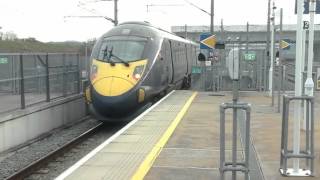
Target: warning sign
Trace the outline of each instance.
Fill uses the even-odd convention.
[[[216,41],[216,37],[215,35],[207,34],[201,34],[200,37],[200,49],[213,49],[215,46],[217,39]]]
[[[281,49],[286,50],[290,49],[290,44],[288,40],[282,40],[281,39],[280,44]]]

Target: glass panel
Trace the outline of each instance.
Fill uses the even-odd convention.
[[[49,55],[48,59],[49,67],[49,74],[50,92],[50,98],[52,99],[63,96],[63,58],[64,58],[62,54],[52,54],[54,55]]]
[[[110,60],[116,63],[119,63],[119,59],[121,63],[121,59],[122,60],[126,62],[129,62],[137,60],[142,59],[143,52],[145,47],[146,41],[145,39],[141,40],[135,39],[136,40],[120,39],[107,39],[102,42],[99,53],[98,58],[98,59],[106,61]]]
[[[46,83],[45,85],[46,79],[46,71],[45,67],[43,63],[45,63],[45,55],[23,55],[23,63],[24,83],[25,99],[26,105],[30,105],[41,102],[46,100]]]
[[[17,109],[21,107],[20,100],[20,92],[19,87],[20,89],[19,75],[20,77],[19,68],[19,56],[11,55],[8,55],[4,56],[0,56],[1,58],[5,58],[7,63],[4,63],[0,64],[0,99],[1,97],[0,106],[0,112],[5,112],[10,110]]]

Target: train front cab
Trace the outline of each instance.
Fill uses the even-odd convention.
[[[143,57],[146,41],[144,38],[132,37],[129,40],[128,37],[118,37],[104,38],[96,48],[100,49],[93,52],[97,53],[92,55],[91,71],[90,76],[90,85],[86,91],[86,99],[89,104],[91,113],[103,120],[105,117],[118,119],[129,115],[142,105],[143,107],[145,100],[145,91],[143,88],[139,88],[140,81],[143,77],[147,66],[148,60]]]

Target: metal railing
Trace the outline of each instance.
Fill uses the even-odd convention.
[[[87,69],[85,61],[85,58],[80,57],[80,55],[75,53],[0,53],[0,98],[1,96],[0,105],[0,113],[18,109],[23,109],[27,106],[43,102],[48,102],[54,99],[69,96],[75,94],[79,94],[81,91],[81,70]]]
[[[315,156],[314,151],[314,97],[308,96],[294,96],[290,97],[285,95],[283,98],[282,126],[281,135],[281,140],[280,163],[280,173],[284,176],[314,176],[314,160]],[[305,141],[305,149],[301,151],[299,146],[298,150],[300,152],[294,152],[294,149],[298,148],[293,145],[293,150],[289,150],[289,106],[291,101],[300,101],[306,103],[306,117],[305,122],[306,120]],[[298,169],[296,173],[294,168],[288,168],[288,159],[305,159],[305,167],[302,169]],[[291,138],[296,138],[294,132]],[[292,122],[295,123],[301,123],[299,122]],[[299,138],[297,141],[301,141]]]
[[[240,103],[234,102],[236,103],[223,103],[220,107],[220,169],[219,167],[220,173],[220,180],[225,180],[225,172],[230,171],[232,172],[232,180],[236,180],[236,172],[239,171],[245,173],[245,180],[249,180],[249,157],[250,135],[250,121],[251,105],[247,103]],[[244,149],[244,161],[239,161],[237,156],[238,150],[237,146],[238,134],[237,110],[244,110],[246,113],[245,119],[243,120],[245,125],[245,133],[244,140],[245,138]],[[225,114],[227,109],[233,109],[232,132],[232,161],[227,163],[226,158],[226,147],[225,143],[226,139],[226,131],[225,133],[226,125],[226,121]]]

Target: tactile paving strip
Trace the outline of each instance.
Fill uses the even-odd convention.
[[[100,179],[113,180],[130,179],[135,171],[143,161],[144,159],[161,137],[168,127],[178,114],[190,97],[192,96],[193,92],[189,91],[176,91],[167,98],[123,133],[100,151],[93,157],[87,161],[70,175],[66,179],[86,180],[89,179]]]

